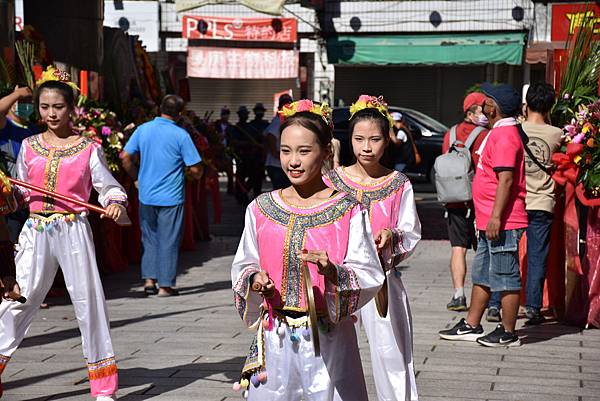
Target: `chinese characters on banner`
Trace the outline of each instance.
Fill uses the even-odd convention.
[[[294,78],[298,77],[299,59],[298,50],[261,49],[206,47],[188,47],[187,71],[188,77],[201,78],[238,79],[281,79]]]
[[[589,22],[595,34],[600,34],[600,7],[592,2],[587,3],[555,4],[552,5],[552,41],[566,41],[569,35],[574,34],[581,26],[586,16],[590,18]]]
[[[182,38],[195,39],[211,39],[228,40],[251,41],[265,41],[295,43],[297,39],[297,20],[292,18],[234,18],[185,15],[182,20],[183,24],[182,33]]]

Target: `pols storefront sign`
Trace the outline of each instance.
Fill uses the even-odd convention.
[[[182,37],[189,39],[204,39],[244,41],[255,41],[274,42],[295,43],[297,40],[297,20],[293,18],[234,18],[188,15],[184,15],[182,19]]]

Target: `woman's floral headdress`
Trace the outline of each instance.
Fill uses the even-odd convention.
[[[368,95],[361,95],[356,102],[352,104],[349,110],[350,112],[350,119],[358,112],[365,109],[372,108],[376,109],[381,114],[388,120],[390,125],[390,129],[394,126],[394,121],[389,112],[387,104],[382,96],[377,97]]]
[[[78,86],[69,79],[71,78],[70,74],[55,67],[51,65],[42,73],[40,79],[36,81],[36,86],[39,86],[44,83],[48,81],[57,81],[62,82],[68,85],[72,88],[77,92],[79,91]]]
[[[327,125],[333,128],[332,111],[328,104],[326,103],[317,104],[311,100],[305,99],[301,99],[303,100],[296,101],[286,105],[279,112],[280,116],[284,119],[286,119],[300,112],[309,112],[318,115],[325,121]]]

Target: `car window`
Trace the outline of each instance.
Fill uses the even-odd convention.
[[[333,110],[332,117],[334,124],[334,126],[341,123],[347,123],[350,117],[350,113],[348,108],[339,108]]]
[[[399,108],[400,111],[409,115],[413,117],[413,120],[418,120],[418,124],[428,129],[426,130],[432,131],[438,133],[444,133],[449,129],[446,126],[429,116],[423,113],[416,110],[405,108]]]

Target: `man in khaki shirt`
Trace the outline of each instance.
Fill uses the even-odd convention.
[[[555,202],[554,183],[549,173],[552,154],[559,148],[562,134],[562,130],[546,123],[548,114],[555,102],[555,91],[551,85],[544,83],[534,83],[529,88],[526,95],[526,121],[521,125],[528,138],[527,146],[531,152],[525,152],[526,190],[527,188],[526,205],[529,224],[527,230],[527,253],[526,310],[527,324],[536,324],[543,323],[544,319],[540,312],[542,305],[542,299],[550,237]],[[536,160],[531,159],[530,153]]]

